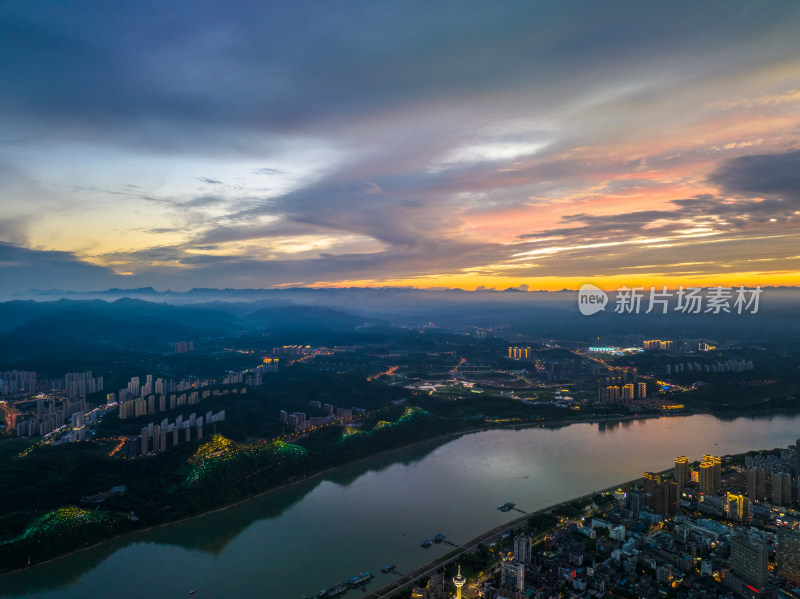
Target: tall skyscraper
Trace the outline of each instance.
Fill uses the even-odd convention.
[[[795,532],[782,527],[778,528],[778,541],[777,560],[778,574],[785,579],[795,585],[800,585],[800,533]]]
[[[4,395],[23,393],[27,393],[31,394],[35,393],[37,387],[36,380],[36,371],[19,371],[13,370],[0,373],[0,392]]]
[[[644,496],[642,492],[637,490],[633,490],[628,492],[627,497],[627,507],[632,513],[635,518],[638,517],[640,512],[645,505],[644,502]]]
[[[645,492],[644,497],[644,505],[649,508],[658,511],[656,490],[661,480],[659,474],[650,472],[645,472],[643,475]]]
[[[153,433],[153,451],[156,453],[162,453],[165,449],[161,444],[161,429],[160,425],[155,425]]]
[[[791,502],[791,473],[773,472],[770,480],[772,489],[771,498],[773,504],[780,505],[789,505]]]
[[[725,507],[727,519],[743,522],[750,522],[749,499],[742,495],[737,495],[728,493],[726,497],[726,503]]]
[[[526,360],[530,358],[531,349],[530,347],[508,346],[508,357],[512,359],[519,360],[525,359]]]
[[[645,484],[645,491],[648,493],[653,493],[657,484],[661,481],[659,474],[651,472],[644,472],[643,476]]]
[[[748,496],[751,501],[763,501],[766,497],[766,477],[764,467],[749,467],[747,470],[747,488]]]
[[[767,584],[767,564],[768,550],[764,539],[750,538],[745,534],[732,535],[731,544],[730,566],[736,577],[726,576],[726,583],[729,577],[734,585],[728,585],[736,590],[737,579],[754,588],[757,594]],[[742,595],[748,595],[745,589],[740,589]]]
[[[660,505],[661,509],[659,513],[665,516],[674,515],[677,513],[680,505],[680,489],[678,485],[675,481],[665,481],[660,484],[658,490],[660,497]]]
[[[643,342],[643,348],[647,350],[672,351],[673,347],[673,341],[669,340],[647,340]]]
[[[153,393],[153,374],[147,374],[145,384],[140,388],[140,392],[142,396],[149,395]]]
[[[516,537],[514,541],[514,561],[526,564],[531,562],[531,553],[532,541],[530,536],[524,534]]]
[[[688,457],[684,456],[675,457],[674,476],[675,481],[680,489],[681,489],[689,485],[689,464]]]
[[[622,395],[621,397],[624,403],[630,403],[634,398],[634,385],[631,383],[625,384],[622,388]]]
[[[712,464],[702,460],[698,469],[698,481],[700,488],[703,493],[714,493],[712,466]]]
[[[795,471],[795,475],[800,481],[800,439],[797,439],[796,442],[794,456]]]
[[[521,591],[525,591],[525,568],[524,564],[514,561],[503,561],[501,567],[501,586],[504,587]]]
[[[702,493],[713,494],[721,487],[721,458],[709,455],[704,455],[699,467],[699,482]]]

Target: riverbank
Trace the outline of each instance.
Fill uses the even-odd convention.
[[[629,481],[617,484],[549,506],[531,512],[527,512],[511,521],[496,527],[458,546],[458,548],[420,567],[396,581],[372,593],[371,596],[380,599],[389,599],[413,584],[421,578],[429,575],[440,568],[456,561],[465,553],[475,550],[480,544],[491,543],[501,538],[505,533],[513,531],[533,517],[550,513],[562,507],[583,502],[588,496],[592,497],[618,489],[644,483],[644,479],[640,477]],[[666,469],[657,473],[663,475],[669,473],[673,469]]]
[[[227,596],[234,587],[241,596],[303,597],[368,569],[377,575],[369,590],[397,583],[399,575],[380,575],[381,566],[396,563],[398,573],[407,574],[457,548],[441,544],[423,550],[419,542],[440,532],[457,545],[464,545],[499,526],[510,526],[525,513],[500,513],[495,506],[510,500],[528,514],[639,477],[646,471],[659,471],[672,466],[674,456],[685,455],[694,460],[707,453],[732,455],[763,448],[793,445],[800,422],[800,416],[753,418],[724,421],[705,415],[684,418],[651,419],[637,424],[613,426],[586,424],[555,429],[491,430],[477,435],[466,429],[426,440],[412,449],[391,451],[383,457],[323,473],[305,485],[301,478],[283,488],[191,520],[124,538],[39,568],[31,568],[0,579],[0,597],[19,599],[78,599],[85,596],[103,596],[112,588],[120,599],[135,599],[144,595],[178,596],[195,587],[202,596]],[[551,525],[552,516],[537,516],[532,524],[537,532]],[[461,556],[462,568],[476,561],[476,557]],[[571,506],[562,515],[575,517]]]
[[[112,542],[119,539],[144,534],[151,531],[185,522],[196,520],[231,509],[277,492],[319,479],[340,469],[358,464],[372,459],[376,457],[385,456],[427,444],[432,444],[474,432],[480,432],[480,428],[472,431],[465,431],[445,434],[405,445],[385,450],[375,454],[337,465],[301,478],[295,479],[245,497],[237,501],[188,516],[155,524],[142,528],[110,536],[98,542],[82,546],[49,559],[33,563],[28,566],[0,571],[0,578],[22,571],[62,560],[68,557]]]
[[[378,456],[385,456],[405,451],[416,446],[443,444],[462,436],[489,430],[520,429],[543,427],[567,427],[572,424],[587,424],[652,419],[657,419],[667,415],[671,418],[687,417],[670,413],[670,414],[653,414],[597,417],[582,419],[574,418],[563,420],[540,421],[523,423],[507,423],[487,425],[449,432],[422,440],[384,450],[365,457],[332,466],[304,477],[297,478],[242,498],[236,501],[178,519],[165,521],[132,531],[110,536],[95,543],[83,546],[44,561],[38,562],[29,567],[41,565],[63,559],[70,555],[88,550],[125,537],[144,534],[154,529],[164,528],[170,525],[201,518],[242,505],[264,496],[311,481],[320,480],[334,472],[343,468],[359,464]],[[1,576],[28,569],[29,565],[4,571]]]

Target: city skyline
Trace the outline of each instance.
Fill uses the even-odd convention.
[[[195,3],[116,5],[92,2],[69,6],[11,1],[0,6],[1,47],[10,59],[0,67],[0,187],[5,209],[0,221],[0,268],[7,291],[56,288],[83,290],[150,286],[181,291],[195,287],[384,286],[563,289],[591,281],[608,290],[623,285],[800,285],[797,220],[800,216],[800,50],[795,41],[800,9],[796,3],[682,2],[655,6],[629,2],[484,6],[476,4],[350,4],[334,13],[310,4]]]

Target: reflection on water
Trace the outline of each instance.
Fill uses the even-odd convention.
[[[32,594],[68,586],[112,555],[129,546],[140,546],[140,550],[150,551],[154,545],[163,545],[218,554],[245,529],[261,520],[277,518],[321,484],[332,483],[338,486],[346,487],[367,472],[380,472],[395,464],[409,466],[422,459],[434,449],[450,441],[449,439],[437,439],[400,450],[387,452],[373,458],[338,468],[295,484],[281,488],[244,502],[190,519],[126,535],[103,544],[54,561],[9,575],[0,577],[0,596],[11,594]]]
[[[0,596],[68,598],[113,596],[128,597],[183,595],[197,587],[199,597],[300,597],[368,569],[377,574],[372,589],[390,581],[392,576],[379,574],[381,566],[393,562],[404,572],[448,551],[448,546],[435,545],[428,551],[419,547],[422,540],[441,533],[459,544],[515,516],[497,511],[495,506],[510,500],[530,511],[641,475],[642,471],[668,468],[677,454],[697,459],[704,453],[724,454],[791,444],[800,434],[800,415],[718,419],[707,415],[515,430],[495,430],[469,434],[456,439],[435,441],[384,454],[205,516],[126,536],[56,561],[0,578]]]

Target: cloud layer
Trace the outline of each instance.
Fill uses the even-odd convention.
[[[799,284],[800,50],[796,43],[800,8],[795,2],[677,2],[655,6],[634,2],[527,3],[501,7],[470,3],[351,3],[336,10],[313,3],[192,2],[112,4],[90,0],[71,4],[9,0],[0,8],[0,154],[1,240],[7,258],[0,267],[15,288],[68,286],[80,290],[104,284],[168,287],[382,284],[561,287],[560,280],[682,281],[692,279]]]

